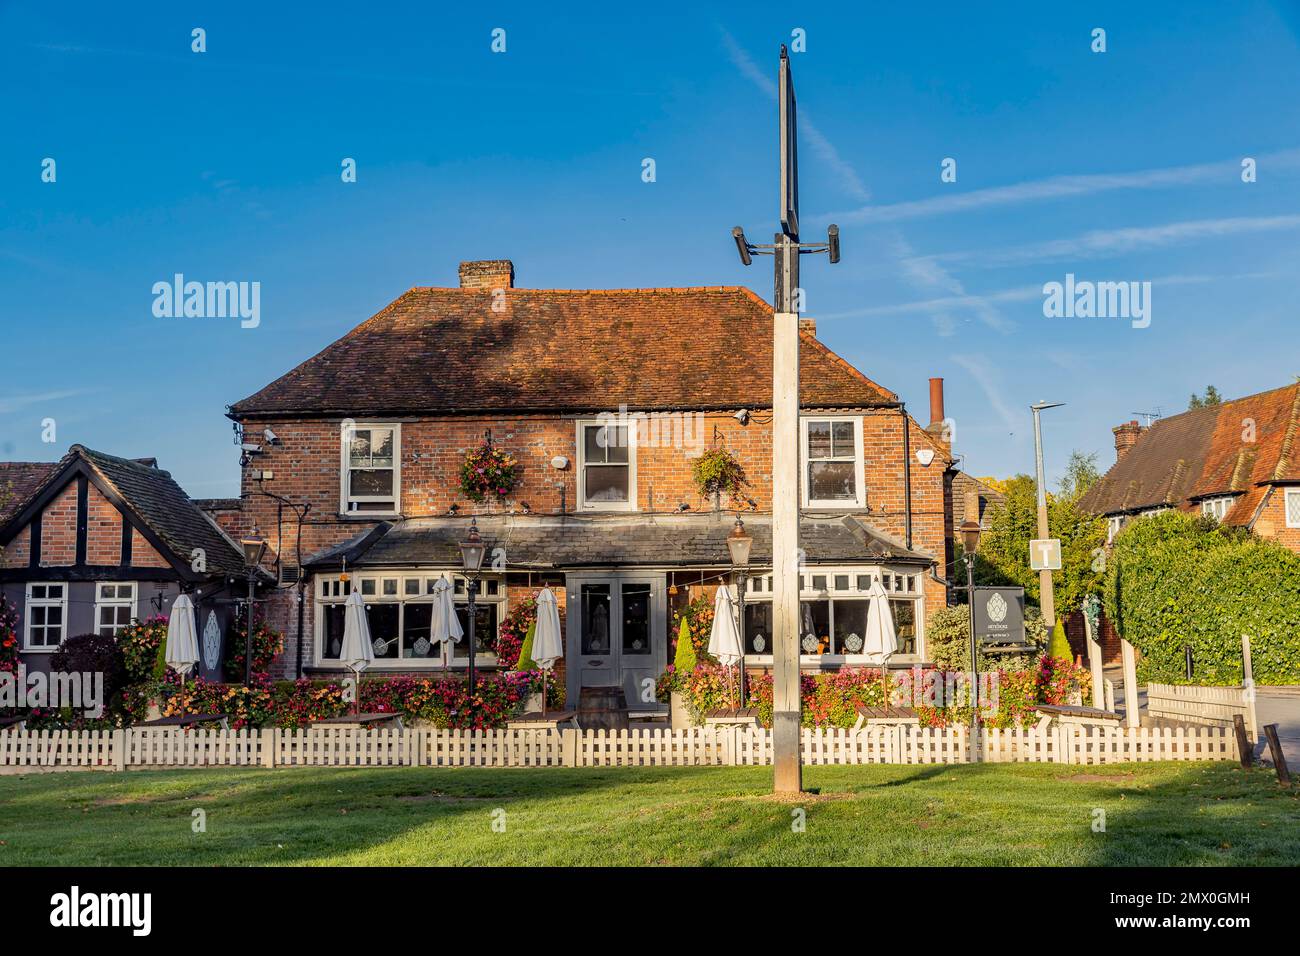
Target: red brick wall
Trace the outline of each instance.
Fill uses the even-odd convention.
[[[42,567],[74,565],[76,557],[77,483],[73,481],[42,511],[42,530],[40,563]]]
[[[21,530],[3,551],[0,555],[0,566],[12,568],[27,567],[30,561],[31,536],[30,525]]]
[[[88,518],[86,562],[90,565],[103,565],[116,566],[121,563],[121,546],[122,516],[115,506],[92,484],[88,488]]]
[[[575,419],[541,415],[510,418],[447,418],[401,421],[401,510],[404,517],[441,516],[455,503],[461,515],[519,512],[526,501],[534,514],[560,513],[560,481],[564,485],[566,510],[575,511],[577,451]],[[277,502],[252,492],[263,490],[313,505],[302,534],[302,554],[307,555],[356,535],[380,519],[340,517],[340,421],[246,421],[247,432],[256,435],[269,425],[281,441],[264,447],[243,474],[243,508],[212,515],[226,531],[236,537],[256,525],[274,552],[279,532],[288,561],[292,562],[296,527],[288,510],[277,527]],[[752,420],[744,427],[729,413],[709,413],[690,425],[686,446],[655,447],[639,442],[636,455],[637,508],[642,512],[669,512],[685,501],[693,511],[711,511],[713,504],[696,491],[691,468],[700,446],[724,445],[737,455],[750,481],[744,493],[761,513],[771,511],[771,427]],[[865,522],[902,543],[905,533],[905,499],[901,417],[897,411],[863,410],[862,414],[868,513],[857,515]],[[910,419],[913,548],[936,555],[941,575],[946,555],[945,466],[948,448]],[[472,503],[459,490],[459,470],[466,454],[480,443],[489,428],[495,445],[515,454],[523,466],[519,485],[505,502]],[[267,612],[287,623],[285,669],[291,669],[296,627],[292,593],[281,592]],[[927,615],[946,605],[945,586],[927,578],[925,585]],[[936,452],[928,468],[916,460],[915,451],[927,447]],[[274,473],[273,479],[259,484],[249,477],[251,468]],[[556,455],[569,458],[569,468],[559,472],[549,464]],[[304,617],[306,635],[313,634],[311,594]]]
[[[1064,622],[1067,637],[1073,654],[1076,659],[1080,658],[1087,664],[1088,656],[1086,637],[1086,628],[1082,611],[1077,610],[1070,613]],[[1100,641],[1103,663],[1108,664],[1120,662],[1121,657],[1120,638],[1114,627],[1103,611],[1100,623]]]
[[[132,557],[131,566],[136,567],[159,568],[168,568],[172,566],[162,556],[144,537],[139,530],[132,528]]]
[[[1287,527],[1285,509],[1285,487],[1275,487],[1269,492],[1254,526],[1254,530],[1262,537],[1273,540],[1293,551],[1300,552],[1300,528]]]

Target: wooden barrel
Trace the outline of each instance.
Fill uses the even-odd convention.
[[[597,687],[583,687],[580,692],[579,705],[577,719],[579,727],[585,730],[601,729],[612,730],[628,729],[629,723],[624,692],[621,686],[599,686]]]

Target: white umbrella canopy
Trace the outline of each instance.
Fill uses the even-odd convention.
[[[194,605],[189,595],[181,593],[174,602],[169,616],[166,640],[165,661],[167,666],[182,676],[187,675],[199,661],[199,653]]]
[[[714,615],[708,648],[708,652],[725,666],[730,667],[740,662],[744,655],[730,592],[726,585],[719,585],[715,599]]]
[[[544,670],[550,670],[556,661],[564,656],[557,601],[552,591],[548,588],[543,588],[537,596],[537,612],[532,651],[532,659]]]
[[[897,635],[888,600],[888,596],[879,579],[874,578],[866,595],[869,601],[863,651],[869,657],[879,657],[882,666],[898,649]]]
[[[357,672],[364,669],[375,659],[364,604],[359,590],[354,588],[350,593],[345,603],[344,616],[344,634],[339,656],[340,662]]]
[[[439,644],[445,665],[449,660],[451,643],[460,641],[463,636],[463,629],[455,612],[452,583],[444,577],[439,579],[435,584],[433,590],[434,599],[433,604],[431,632],[431,640]]]

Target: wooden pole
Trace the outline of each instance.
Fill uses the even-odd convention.
[[[773,471],[773,671],[774,693],[773,735],[774,790],[778,793],[796,793],[802,791],[800,724],[798,516],[799,490],[799,380],[798,313],[777,311],[774,315]],[[788,239],[777,244],[778,266],[783,256],[797,258],[799,252]]]
[[[1136,673],[1135,648],[1126,639],[1121,642],[1125,708],[1126,726],[1132,728],[1138,727],[1140,723],[1138,692]]]
[[[1277,731],[1277,724],[1264,725],[1263,731],[1266,737],[1280,784],[1289,786],[1292,782],[1285,756],[1281,746]]]
[[[1243,768],[1250,768],[1253,761],[1253,747],[1248,740],[1242,715],[1234,713],[1233,718],[1234,729],[1239,751],[1239,758]]]
[[[1247,711],[1248,732],[1252,741],[1256,740],[1258,736],[1258,727],[1255,703],[1256,691],[1253,676],[1253,669],[1249,634],[1242,634],[1243,671],[1243,688]]]
[[[1084,620],[1086,636],[1086,641],[1093,687],[1093,706],[1099,709],[1106,709],[1104,689],[1104,676],[1101,647],[1093,628],[1091,618],[1086,609],[1082,615]]]

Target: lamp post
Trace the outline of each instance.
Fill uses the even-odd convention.
[[[247,597],[244,683],[246,687],[251,685],[252,661],[252,651],[253,609],[255,597],[255,583],[257,571],[267,548],[266,542],[255,528],[249,536],[240,539],[247,571]]]
[[[969,620],[969,646],[971,658],[972,682],[972,693],[974,706],[977,712],[979,706],[978,661],[978,651],[975,621],[973,570],[975,555],[978,550],[982,527],[977,521],[968,518],[959,527],[963,545],[963,559],[966,571]]]
[[[475,638],[476,610],[475,599],[478,589],[480,572],[486,549],[476,526],[476,519],[472,519],[466,540],[459,543],[462,556],[463,573],[467,580],[467,597],[468,627],[467,631],[469,659],[468,678],[468,690],[471,698],[474,692],[476,680],[476,668],[475,664],[476,652]]]
[[[748,569],[753,540],[745,531],[743,522],[738,516],[732,530],[726,539],[733,572],[737,578],[739,624],[738,629],[742,655],[739,678],[739,699],[738,706],[744,707],[745,670],[743,656],[746,649],[745,616],[745,599]]]
[[[1037,533],[1039,539],[1045,539],[1049,537],[1040,416],[1041,411],[1052,408],[1061,407],[1066,403],[1050,403],[1041,401],[1031,406],[1033,414],[1035,443],[1037,495]],[[1039,570],[1040,586],[1040,604],[1044,622],[1050,633],[1055,624],[1054,594],[1051,570]]]

